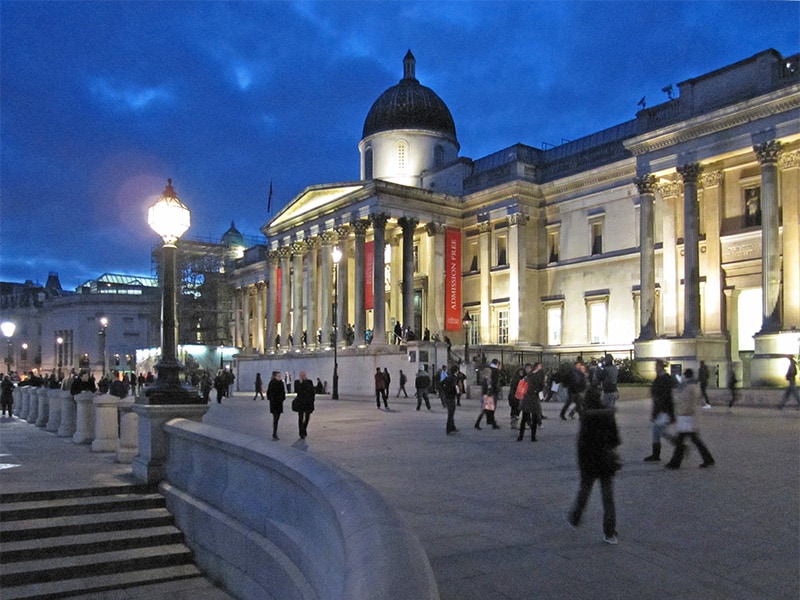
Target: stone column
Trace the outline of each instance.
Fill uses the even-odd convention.
[[[781,279],[781,270],[778,201],[778,173],[777,164],[781,149],[780,141],[772,140],[753,147],[761,166],[762,264],[762,292],[763,308],[761,333],[775,333],[781,329],[781,314],[779,302]],[[796,263],[792,268],[799,269]]]
[[[77,409],[75,398],[70,393],[62,397],[61,416],[61,420],[58,431],[58,437],[72,437],[76,431]]]
[[[119,427],[119,438],[116,450],[116,462],[124,464],[130,464],[138,453],[138,415],[133,411],[134,401],[134,397],[130,396],[119,401],[118,406],[120,422]]]
[[[293,268],[292,301],[293,314],[292,327],[293,344],[296,349],[302,347],[303,321],[304,306],[303,289],[304,271],[303,264],[306,251],[306,245],[304,241],[299,241],[292,244]]]
[[[320,284],[321,295],[319,317],[321,333],[321,347],[326,348],[330,347],[331,343],[331,333],[333,325],[332,320],[332,286],[333,282],[332,277],[332,253],[334,237],[334,232],[330,231],[325,231],[320,234],[321,247]]]
[[[738,299],[741,292],[734,288],[726,288],[724,292],[726,303],[727,330],[730,337],[730,356],[732,360],[739,361],[739,332]]]
[[[721,245],[720,240],[723,199],[721,192],[721,186],[723,179],[723,172],[718,170],[705,173],[700,177],[703,188],[703,209],[706,247],[705,249],[706,281],[702,304],[703,314],[703,332],[708,335],[719,336],[723,335],[722,313],[722,290]]]
[[[490,314],[491,298],[491,280],[490,265],[491,251],[490,247],[491,229],[491,223],[487,221],[478,222],[479,240],[480,300],[480,314],[479,331],[481,343],[490,343],[491,339],[490,333],[491,331]]]
[[[267,292],[266,327],[266,333],[265,348],[273,353],[275,349],[275,340],[277,333],[277,325],[279,318],[277,311],[277,290],[279,255],[277,251],[270,251],[267,258],[269,271],[268,275]]]
[[[242,347],[244,353],[249,354],[252,347],[250,335],[250,285],[246,285],[242,290],[242,334],[243,342]]]
[[[385,244],[385,226],[389,216],[380,212],[370,216],[373,228],[373,300],[373,337],[372,344],[387,345],[386,326],[386,314],[385,309],[386,305],[385,290],[385,264],[384,260]]]
[[[291,249],[287,246],[283,246],[279,250],[281,265],[281,316],[280,320],[281,326],[281,349],[290,349],[289,338],[291,333],[290,314],[291,304],[290,269]]]
[[[232,298],[232,309],[233,329],[231,342],[234,347],[241,348],[243,347],[241,336],[241,316],[240,312],[241,300],[241,288],[236,288],[233,293]]]
[[[507,252],[509,268],[509,343],[516,344],[522,341],[530,341],[530,337],[524,340],[521,336],[523,326],[531,321],[527,307],[530,303],[526,292],[526,252],[525,239],[520,230],[527,220],[527,216],[521,213],[507,215],[506,219],[509,227]]]
[[[680,190],[680,184],[675,182],[662,182],[658,187],[662,197],[662,269],[661,292],[661,306],[663,318],[663,333],[669,337],[677,336],[678,326],[678,287],[677,252],[676,207]]]
[[[76,428],[72,438],[73,443],[80,444],[86,444],[91,442],[94,437],[94,428],[95,424],[93,399],[95,394],[89,391],[84,391],[79,394],[74,396],[77,408],[76,419]]]
[[[256,285],[256,318],[255,341],[256,351],[260,354],[265,353],[265,292],[266,286],[264,281],[259,281]]]
[[[355,236],[354,295],[354,329],[355,339],[354,344],[357,346],[365,345],[365,240],[366,231],[369,226],[369,221],[365,220],[359,220],[352,223]]]
[[[337,335],[337,342],[340,347],[347,347],[346,329],[349,322],[349,262],[350,252],[348,239],[349,233],[349,226],[341,226],[335,229],[338,236],[338,244],[342,253],[342,257],[338,266],[338,291],[336,299],[337,303],[337,315],[336,319]]]
[[[38,411],[35,423],[37,427],[44,428],[47,424],[49,408],[49,400],[48,389],[44,387],[37,388],[37,397]]]
[[[698,178],[703,170],[699,163],[690,163],[676,169],[684,181],[684,325],[682,337],[687,338],[696,338],[701,334],[700,321],[699,268],[699,227],[697,193]]]
[[[318,280],[317,257],[320,245],[319,239],[316,237],[305,239],[306,247],[306,275],[303,280],[306,288],[303,295],[306,299],[306,314],[307,348],[318,348],[317,337],[317,331],[319,326],[318,309],[319,291]]]
[[[390,238],[392,248],[391,257],[391,280],[390,299],[391,313],[393,318],[402,325],[402,312],[403,308],[402,301],[402,231],[398,226],[392,230]],[[392,332],[391,339],[393,343],[398,343]]]
[[[800,150],[788,153],[782,152],[779,158],[779,164],[782,170],[780,179],[781,185],[780,196],[782,204],[783,216],[782,254],[784,258],[783,263],[783,326],[784,330],[800,329],[800,270],[797,266],[800,255],[800,224],[797,217],[800,212]]]
[[[118,404],[119,398],[110,394],[103,394],[93,398],[95,418],[94,437],[91,443],[91,450],[94,452],[111,452],[116,450],[119,438],[118,421]]]
[[[27,415],[25,419],[28,423],[35,424],[37,420],[38,416],[38,410],[39,406],[38,397],[38,392],[40,388],[29,387],[29,395],[28,410]]]
[[[640,341],[653,340],[656,336],[655,303],[655,256],[654,207],[656,183],[655,175],[648,174],[633,179],[639,193],[640,215],[640,228],[639,235],[640,257],[640,329],[638,337]]]
[[[403,232],[402,265],[402,303],[403,307],[402,316],[402,324],[404,328],[414,329],[414,272],[413,249],[414,232],[419,221],[411,218],[404,217],[399,219],[399,224],[402,228]],[[422,337],[421,332],[413,331],[419,340]]]
[[[445,319],[445,226],[440,223],[429,223],[424,226],[430,241],[430,255],[433,261],[428,266],[428,290],[426,308],[428,319],[428,325],[432,335],[438,334],[442,336],[446,326]]]
[[[49,399],[48,404],[48,416],[47,423],[45,428],[48,432],[57,433],[61,420],[61,414],[62,400],[64,396],[68,396],[69,392],[59,389],[48,390]]]

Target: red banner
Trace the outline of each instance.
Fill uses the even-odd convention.
[[[365,310],[374,309],[374,241],[365,242],[365,278]]]
[[[448,228],[445,233],[445,331],[457,331],[462,329],[461,300],[461,230]]]
[[[276,295],[276,323],[281,323],[281,311],[282,305],[281,301],[282,283],[282,269],[279,267],[277,267],[276,274],[276,280],[273,287],[274,291]]]

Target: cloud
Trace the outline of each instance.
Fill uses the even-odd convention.
[[[163,87],[156,87],[140,86],[133,84],[115,84],[102,77],[89,78],[88,87],[89,91],[93,98],[108,108],[113,110],[139,112],[145,111],[154,104],[170,104],[174,102],[173,94],[167,89]]]

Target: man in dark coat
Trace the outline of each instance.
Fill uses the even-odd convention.
[[[647,462],[660,462],[661,444],[661,437],[671,439],[667,432],[667,427],[675,421],[673,395],[673,389],[676,383],[674,379],[666,370],[666,363],[659,359],[656,363],[656,377],[651,385],[652,407],[651,415],[652,429],[652,453],[643,460]]]
[[[298,380],[296,384],[296,397],[293,403],[292,409],[298,413],[298,417],[299,435],[301,439],[307,438],[307,429],[311,414],[314,412],[315,390],[313,382],[306,378],[306,371],[300,371]]]
[[[273,371],[272,376],[268,385],[266,394],[270,407],[270,412],[273,416],[273,429],[272,440],[278,440],[277,430],[280,417],[283,411],[283,406],[286,396],[285,388],[280,371]]]

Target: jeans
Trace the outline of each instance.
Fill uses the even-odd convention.
[[[417,404],[417,410],[420,410],[421,405],[424,399],[426,407],[430,410],[431,406],[427,392],[425,389],[420,388],[416,390]]]
[[[800,395],[798,395],[798,391],[796,385],[794,381],[790,381],[786,389],[782,399],[779,406],[782,408],[788,403],[790,397],[792,395],[800,406]]]
[[[667,433],[667,429],[670,423],[670,416],[666,413],[658,413],[652,423],[652,444],[659,444],[662,437],[669,439],[673,439]]]
[[[603,530],[606,537],[611,537],[616,535],[616,520],[615,507],[613,495],[613,476],[609,476],[600,478],[601,493],[604,513],[603,518]],[[591,492],[595,478],[587,478],[581,477],[580,487],[572,509],[569,514],[570,523],[576,526],[580,524],[581,517]]]

